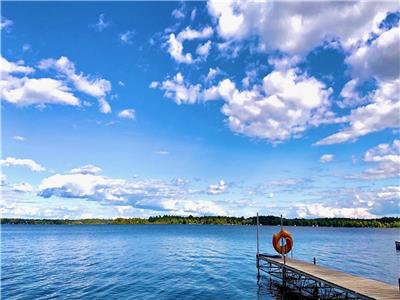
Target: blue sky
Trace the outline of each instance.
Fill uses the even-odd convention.
[[[399,117],[400,109],[399,6],[397,2],[297,2],[251,3],[210,1],[206,2],[63,2],[2,2],[1,22],[2,188],[1,212],[4,217],[61,218],[150,216],[158,214],[251,216],[257,212],[292,217],[375,217],[400,215],[399,175],[400,165]]]

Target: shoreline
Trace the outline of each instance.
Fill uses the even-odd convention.
[[[0,224],[5,225],[97,225],[219,225],[256,226],[256,217],[251,217],[247,218],[241,217],[234,217],[210,216],[196,217],[190,216],[186,217],[178,216],[157,216],[146,218],[126,218],[104,219],[97,218],[87,219],[35,219],[13,218],[0,218]],[[315,227],[358,228],[400,228],[400,217],[385,217],[377,219],[361,219],[339,218],[326,218],[304,219],[297,218],[293,219],[283,219],[283,225],[291,227]],[[263,226],[280,226],[280,218],[273,216],[260,216],[260,224]]]

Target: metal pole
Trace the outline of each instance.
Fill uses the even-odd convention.
[[[257,211],[257,257],[259,254],[259,216]]]
[[[256,225],[257,229],[257,252],[256,259],[257,273],[257,277],[258,281],[260,277],[259,260],[259,216],[257,211],[257,216],[256,220],[257,226]]]
[[[283,218],[281,213],[281,232],[283,229]],[[282,237],[280,241],[281,245],[282,250],[283,248],[283,241]],[[284,257],[284,254],[281,253],[281,256]]]

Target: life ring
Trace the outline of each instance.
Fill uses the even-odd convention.
[[[282,230],[278,233],[273,235],[272,243],[274,248],[278,253],[282,254],[286,254],[290,252],[293,246],[293,239],[291,235],[288,231],[284,230]],[[285,244],[282,246],[281,244],[281,240],[282,238],[285,240]]]

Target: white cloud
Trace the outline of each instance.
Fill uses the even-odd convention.
[[[318,145],[323,145],[341,143],[353,141],[362,136],[389,128],[398,128],[400,124],[399,120],[400,103],[398,95],[400,95],[400,61],[399,54],[400,32],[398,26],[384,32],[369,44],[365,44],[354,51],[346,60],[351,67],[354,78],[346,84],[341,93],[344,101],[337,103],[342,107],[346,107],[359,106],[351,110],[350,114],[342,118],[342,123],[348,123],[347,127],[342,128],[339,132],[327,137],[316,143]],[[366,95],[361,96],[357,90],[357,86],[369,79],[375,79],[377,84],[377,88]]]
[[[10,186],[12,187],[10,187],[12,191],[22,193],[30,193],[34,191],[34,188],[29,183],[23,182],[21,183],[17,183]]]
[[[135,117],[135,110],[133,109],[125,109],[123,110],[118,113],[118,117],[128,119],[134,119]]]
[[[13,21],[10,20],[2,16],[1,15],[0,25],[0,29],[3,30],[4,30],[12,26],[13,25]]]
[[[211,27],[207,26],[208,27],[205,27],[201,30],[195,30],[189,27],[187,27],[182,31],[178,34],[177,39],[182,42],[186,40],[203,39],[205,39],[211,37],[213,34],[213,30]]]
[[[357,90],[357,88],[359,84],[359,79],[355,78],[347,82],[343,88],[340,94],[340,95],[343,99],[342,101],[338,101],[337,103],[340,108],[352,107],[356,107],[367,103],[368,99],[366,96],[361,96]]]
[[[13,139],[16,140],[20,141],[24,141],[26,139],[22,136],[17,135],[13,136]]]
[[[346,62],[350,65],[353,76],[357,78],[368,78],[372,76],[379,80],[392,80],[399,77],[400,69],[399,45],[400,43],[400,27],[394,27],[389,30],[384,32],[370,44],[362,46],[353,52],[350,56],[346,58]]]
[[[277,143],[292,137],[297,137],[310,127],[319,125],[332,117],[328,109],[330,104],[329,98],[333,90],[326,87],[323,83],[312,77],[297,74],[293,68],[286,71],[274,71],[264,77],[262,86],[254,86],[249,90],[239,91],[231,80],[227,79],[220,82],[217,87],[212,87],[204,92],[204,98],[208,100],[219,96],[226,101],[221,110],[228,118],[229,127],[234,131],[252,137],[266,139],[273,143]]]
[[[107,80],[100,78],[94,78],[75,72],[75,66],[67,57],[62,57],[58,60],[52,59],[46,59],[39,62],[39,69],[46,70],[53,68],[58,72],[56,79],[50,78],[30,78],[26,76],[18,77],[15,75],[26,75],[34,72],[34,68],[24,66],[23,61],[19,61],[15,63],[7,61],[5,58],[1,57],[1,71],[0,90],[1,99],[19,106],[36,105],[43,108],[46,104],[59,104],[75,106],[81,106],[80,100],[74,95],[73,90],[70,86],[71,82],[76,90],[97,98],[101,112],[107,113],[111,112],[111,107],[105,98],[111,89],[111,83]]]
[[[75,106],[80,106],[80,100],[73,95],[70,88],[65,85],[61,81],[49,78],[30,79],[26,77],[20,78],[10,76],[0,81],[1,98],[8,102],[12,103],[19,106],[52,104],[59,104]]]
[[[4,57],[0,56],[0,70],[2,79],[10,74],[16,73],[29,74],[34,72],[34,69],[30,67],[26,66],[25,66],[23,61],[19,61],[15,63],[11,62],[10,62],[6,59]]]
[[[377,146],[368,150],[365,154],[363,160],[367,163],[375,163],[377,167],[371,168],[366,170],[360,174],[353,176],[348,177],[354,179],[377,180],[381,179],[394,178],[398,178],[400,175],[400,140],[394,140],[392,144],[380,144]]]
[[[189,64],[193,62],[193,59],[191,54],[189,53],[183,54],[183,46],[182,42],[177,39],[175,35],[176,34],[171,33],[169,36],[168,43],[169,44],[168,51],[172,58],[176,61],[180,63],[185,63]]]
[[[199,45],[196,50],[196,53],[201,56],[206,57],[207,57],[210,51],[211,47],[211,41],[207,41],[206,43],[202,44]]]
[[[218,34],[227,41],[235,40],[240,41],[257,37],[258,43],[258,50],[265,51],[279,50],[292,55],[305,55],[311,50],[327,41],[338,40],[347,49],[369,39],[370,34],[380,32],[379,24],[384,19],[388,12],[395,12],[399,7],[398,3],[392,2],[381,3],[360,1],[356,2],[309,2],[305,3],[293,2],[260,2],[236,1],[223,1],[213,0],[208,2],[208,8],[210,15],[216,19]]]
[[[310,204],[302,206],[298,206],[296,210],[297,215],[301,218],[374,218],[377,216],[371,213],[370,213],[368,208],[366,207],[332,207],[320,203],[318,204]]]
[[[209,82],[213,80],[217,75],[221,74],[221,70],[217,67],[218,68],[209,68],[208,74],[207,75],[205,79],[207,83],[208,82]]]
[[[129,31],[126,31],[120,34],[119,37],[122,43],[127,44],[132,44],[132,40],[134,35],[135,35],[135,31],[131,30],[127,30]]]
[[[396,215],[400,215],[400,187],[391,185],[372,189],[370,187],[348,188],[342,188],[325,191],[319,190],[317,193],[320,198],[318,202],[296,205],[295,209],[298,215],[306,217],[346,217],[353,218],[357,217],[362,218]]]
[[[45,198],[55,196],[67,198],[79,198],[101,202],[105,204],[128,205],[133,207],[157,211],[162,211],[177,214],[203,214],[220,215],[225,214],[224,210],[214,202],[203,200],[197,200],[187,199],[191,195],[184,185],[178,185],[161,181],[154,180],[132,181],[121,179],[114,179],[102,176],[90,174],[67,174],[65,175],[57,174],[44,179],[40,184],[38,188],[38,195]]]
[[[165,91],[164,96],[168,98],[173,99],[178,105],[183,103],[187,103],[192,104],[197,102],[199,98],[201,91],[201,87],[199,84],[195,85],[191,85],[185,81],[183,76],[181,73],[177,73],[172,79],[168,79],[164,81],[160,84],[156,82],[152,82],[150,86],[154,88],[159,87],[160,89]]]
[[[197,13],[197,9],[193,9],[191,13],[190,20],[191,18],[191,22],[192,20],[193,22],[196,17]]]
[[[221,110],[223,114],[227,116],[228,126],[235,132],[256,138],[265,139],[273,143],[278,143],[293,137],[298,137],[306,130],[311,127],[330,122],[334,119],[333,114],[329,110],[332,90],[316,79],[305,74],[299,74],[297,69],[274,71],[264,77],[262,85],[255,85],[250,89],[239,91],[234,83],[229,79],[222,80],[216,85],[204,90],[200,84],[193,85],[185,81],[183,75],[179,72],[172,80],[168,79],[161,83],[153,82],[150,86],[154,88],[157,87],[165,91],[165,97],[172,99],[178,104],[184,103],[189,104],[205,101],[221,99],[226,101]]]
[[[320,157],[320,161],[321,163],[325,163],[332,162],[334,159],[334,155],[330,154],[325,154]]]
[[[0,160],[0,165],[8,167],[12,167],[17,166],[29,168],[31,170],[37,172],[42,172],[46,170],[45,168],[33,160],[31,159],[20,159],[12,157],[8,157]]]
[[[101,168],[91,164],[90,164],[77,168],[75,168],[70,170],[70,174],[81,174],[86,175],[88,174],[95,175],[101,172],[102,170]]]
[[[201,39],[205,39],[210,37],[213,33],[212,27],[204,27],[201,31],[194,30],[189,27],[187,27],[176,36],[173,32],[169,35],[167,43],[168,45],[168,51],[172,58],[176,61],[180,63],[184,63],[189,64],[194,62],[193,56],[189,53],[183,54],[183,42],[187,40]],[[205,48],[201,49],[203,53],[207,50],[205,45]]]
[[[183,201],[172,199],[160,200],[162,199],[153,199],[145,201],[142,200],[137,202],[137,207],[141,207],[147,209],[151,209],[171,212],[178,215],[217,215],[219,216],[226,215],[226,212],[219,205],[212,201],[198,200],[199,201],[189,200]]]
[[[118,85],[123,86],[125,86],[125,83],[122,81],[118,81]]]
[[[215,184],[209,185],[207,192],[210,195],[217,195],[222,194],[226,192],[227,186],[224,180],[220,180],[218,184]]]
[[[99,98],[98,100],[99,104],[99,108],[100,112],[105,113],[111,113],[112,111],[110,104],[103,98]]]
[[[100,32],[101,32],[108,27],[109,27],[110,23],[105,20],[105,16],[103,13],[99,15],[97,23],[93,25],[92,26],[98,30]]]
[[[43,60],[39,63],[39,68],[43,70],[53,68],[63,75],[67,77],[74,85],[77,90],[93,97],[97,98],[100,106],[100,111],[104,113],[111,113],[111,108],[109,104],[105,98],[107,94],[111,91],[111,84],[108,80],[101,78],[95,78],[87,76],[82,73],[77,73],[76,71],[75,64],[66,57],[62,56],[57,60],[51,58]]]
[[[376,90],[369,95],[371,103],[351,110],[350,115],[341,118],[341,123],[348,123],[350,126],[345,127],[338,132],[323,139],[317,142],[316,145],[326,145],[353,141],[362,136],[389,128],[398,128],[400,125],[399,119],[400,103],[398,100],[398,96],[400,93],[400,79],[397,80],[381,82]]]

